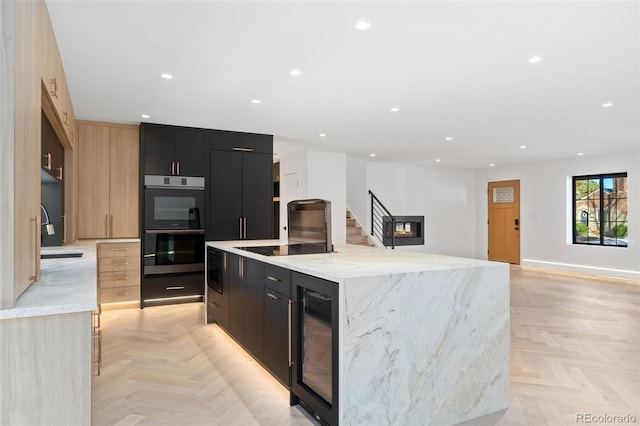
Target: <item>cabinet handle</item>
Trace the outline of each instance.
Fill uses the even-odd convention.
[[[242,218],[239,218],[239,239],[243,239],[242,230]]]
[[[112,237],[113,231],[113,216],[111,213],[110,217],[109,230],[109,236]]]
[[[271,276],[267,276],[266,278],[271,281],[277,282],[281,282],[282,280],[278,278]]]
[[[175,162],[171,162],[171,175],[175,175]]]
[[[177,173],[175,174],[180,175],[180,162],[176,162],[177,166],[176,167]]]
[[[100,328],[101,320],[101,306],[99,303],[98,306],[96,310],[92,311],[92,326],[94,333],[96,330]]]
[[[61,181],[63,180],[63,167],[61,166],[57,168],[58,172],[58,174],[57,179]]]
[[[126,266],[130,263],[126,262],[113,262],[112,260],[112,266]]]
[[[52,157],[51,153],[48,153],[43,156],[46,158],[46,165],[43,167],[46,169],[50,171],[51,171],[52,165]]]
[[[234,151],[249,152],[253,152],[254,149],[252,148],[234,147],[231,149]]]
[[[50,90],[49,92],[51,97],[57,98],[57,90],[58,92],[57,85],[57,79],[55,78],[50,78],[50,83],[52,87],[53,90]]]
[[[62,242],[63,244],[66,243],[66,215],[62,215]]]
[[[105,215],[105,222],[106,232],[106,236],[109,237],[109,214]]]
[[[113,277],[113,281],[127,281],[128,279],[128,275],[124,275],[122,276],[115,276]]]
[[[40,228],[40,216],[35,216],[29,220],[34,223],[34,250],[35,274],[29,277],[29,281],[39,281],[40,277],[40,264],[39,260],[40,256],[39,249],[39,237],[38,233]]]
[[[269,292],[268,291],[267,296],[268,296],[273,299],[276,300],[281,300],[281,298]]]
[[[247,239],[247,220],[245,217],[243,220],[244,224],[244,228],[243,233],[244,234],[243,238]]]
[[[128,248],[115,248],[111,250],[114,252],[124,252],[125,254],[125,256],[128,251]]]
[[[225,253],[227,252],[223,253],[223,270],[226,271],[227,269],[227,253]]]
[[[102,365],[102,330],[95,330],[93,337],[97,354],[94,354],[94,360],[93,365],[96,369],[96,376],[99,376]]]
[[[71,142],[75,142],[75,134],[73,130],[70,132],[71,138]]]
[[[69,112],[65,111],[63,113],[63,123],[64,125],[68,125],[68,113]]]
[[[165,290],[181,290],[185,289],[185,286],[170,286],[165,288],[167,289]]]
[[[292,357],[292,352],[291,348],[292,344],[292,308],[293,302],[290,298],[288,301],[288,365],[290,368],[293,364]]]

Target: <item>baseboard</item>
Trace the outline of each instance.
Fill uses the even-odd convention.
[[[619,278],[634,279],[640,279],[640,271],[625,270],[619,269],[598,267],[563,263],[546,261],[531,259],[522,259],[521,265],[525,266],[529,266],[560,270],[595,275],[607,276]]]

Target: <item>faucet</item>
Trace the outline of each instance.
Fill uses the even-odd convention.
[[[43,213],[44,212],[46,221],[40,226],[45,226],[46,228],[47,235],[54,235],[55,233],[54,225],[51,222],[47,211],[43,204],[39,204]]]

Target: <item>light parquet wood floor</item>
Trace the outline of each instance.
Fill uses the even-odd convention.
[[[511,272],[511,400],[509,410],[464,423],[468,425],[577,425],[578,414],[635,416],[635,424],[640,424],[640,285],[639,281],[621,280],[513,266]],[[308,425],[314,422],[298,407],[289,407],[287,391],[222,331],[215,325],[203,325],[203,304],[186,304],[170,306],[103,312],[102,326],[104,339],[102,376],[94,378],[93,403],[93,425]]]

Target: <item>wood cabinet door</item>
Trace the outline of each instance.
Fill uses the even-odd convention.
[[[205,132],[202,130],[177,128],[175,138],[175,150],[176,174],[183,176],[197,176],[204,177],[206,174],[206,164],[207,166],[205,147],[204,143],[205,139]]]
[[[130,238],[139,236],[139,145],[138,128],[111,127],[109,139],[109,192],[110,238]]]
[[[146,124],[142,124],[141,128],[144,150],[144,174],[157,175],[170,175],[175,174],[175,128],[169,126],[165,126]]]
[[[1,253],[8,263],[14,262],[5,269],[2,262],[2,288],[0,288],[0,307],[13,307],[15,301],[39,276],[40,254],[40,140],[41,136],[40,87],[41,37],[40,32],[41,2],[14,2],[15,18],[9,14],[0,17],[0,24],[5,23],[5,19],[15,19],[15,24],[7,27],[14,28],[15,34],[7,33],[5,43],[0,48],[3,58],[10,59],[2,68],[14,74],[15,80],[10,80],[15,91],[5,90],[0,91],[0,100],[8,109],[3,118],[12,117],[10,123],[2,122],[7,131],[2,133],[2,147],[14,145],[14,157],[5,159],[0,156],[3,170],[0,174],[3,182],[2,199],[13,212],[13,217],[6,215],[4,210],[0,215],[4,219],[0,225],[0,229],[8,247],[12,246],[8,253]],[[5,55],[5,48],[10,43],[15,43],[10,49],[16,55]],[[13,138],[4,139],[12,133]],[[7,11],[13,11],[13,7],[8,7]],[[9,131],[13,125],[13,132]]]
[[[272,172],[272,155],[260,153],[245,153],[242,154],[243,158],[242,171],[242,214],[246,221],[246,239],[268,239],[273,238],[273,195]]]
[[[210,150],[210,170],[207,188],[209,203],[205,212],[206,220],[206,239],[211,240],[235,240],[240,238],[242,205],[242,152]]]
[[[109,238],[109,202],[109,181],[110,129],[106,126],[89,125],[81,124],[79,128],[79,134],[78,153],[79,157],[78,190],[78,208],[79,212],[78,233],[78,238]]]

